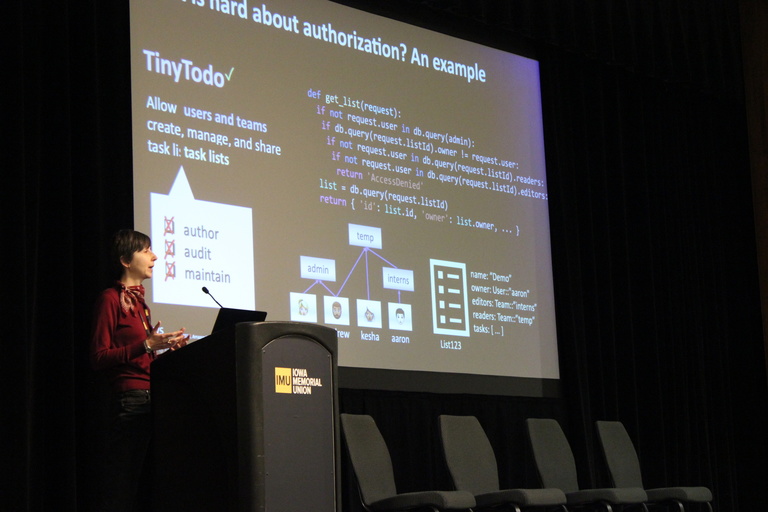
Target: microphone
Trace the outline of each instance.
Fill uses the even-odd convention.
[[[224,308],[223,307],[213,296],[210,292],[207,287],[203,286],[202,289],[203,292],[211,297],[211,298],[220,308]]]

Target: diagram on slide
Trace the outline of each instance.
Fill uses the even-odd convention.
[[[435,334],[457,335],[469,337],[470,332],[467,285],[467,272],[465,263],[431,259],[430,265],[432,292],[433,330]]]
[[[151,238],[158,258],[152,280],[152,301],[159,303],[206,307],[219,307],[201,291],[203,286],[212,289],[220,302],[228,307],[253,310],[255,306],[255,287],[254,282],[252,212],[250,208],[195,199],[182,165],[179,169],[169,194],[150,193]]]
[[[299,259],[301,278],[312,280],[312,284],[301,293],[290,292],[290,320],[309,322],[322,321],[327,324],[336,325],[354,325],[364,328],[386,328],[404,331],[413,331],[413,324],[411,304],[403,302],[403,292],[413,292],[415,288],[414,270],[399,268],[382,256],[383,241],[381,228],[348,223],[348,246],[361,248],[360,253],[342,282],[337,285],[336,260],[303,255]],[[397,301],[384,303],[371,292],[371,281],[379,277],[370,273],[370,261],[373,257],[385,265],[381,269],[381,288],[397,291]],[[345,288],[354,272],[365,272],[366,297],[352,298],[344,295]],[[322,295],[322,301],[313,290],[319,289]]]

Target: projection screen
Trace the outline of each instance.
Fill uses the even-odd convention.
[[[196,340],[209,334],[219,307],[267,310],[269,319],[320,323],[338,330],[340,367],[368,387],[443,389],[441,382],[461,382],[458,392],[476,377],[492,378],[499,394],[538,394],[542,382],[556,382],[559,376],[552,277],[539,70],[538,61],[325,1],[132,0],[131,5],[131,45],[135,226],[151,236],[158,259],[146,292],[154,318],[169,328],[186,327]],[[511,391],[506,382],[533,383],[532,391]]]

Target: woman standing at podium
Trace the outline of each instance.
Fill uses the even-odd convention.
[[[150,364],[159,350],[175,349],[186,344],[190,337],[184,335],[184,329],[163,333],[159,322],[152,327],[150,312],[145,302],[143,281],[151,277],[157,256],[152,252],[150,238],[145,234],[132,230],[121,230],[113,237],[111,258],[118,280],[111,287],[103,291],[96,302],[90,357],[92,366],[105,375],[111,386],[110,421],[106,434],[106,452],[103,458],[103,471],[104,483],[98,510],[106,512],[133,511],[138,504],[147,505],[139,497],[142,493],[139,485],[149,481],[143,473],[149,449],[152,429],[150,394]]]

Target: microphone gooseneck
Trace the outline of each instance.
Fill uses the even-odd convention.
[[[203,286],[202,289],[203,292],[211,297],[211,298],[220,308],[224,308],[223,307],[214,297],[210,292],[207,287]]]

